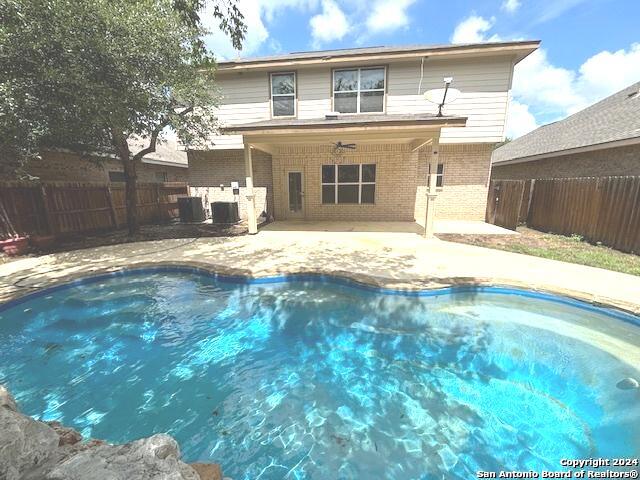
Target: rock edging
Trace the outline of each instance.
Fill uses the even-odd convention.
[[[112,445],[94,438],[82,443],[82,436],[76,431],[57,422],[42,422],[20,413],[16,402],[7,389],[0,385],[0,480],[120,480],[222,480],[221,468],[215,464],[195,464],[191,466],[181,461],[179,447],[176,441],[168,434],[158,434],[122,445]]]

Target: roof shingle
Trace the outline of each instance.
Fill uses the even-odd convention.
[[[567,150],[640,137],[640,81],[595,104],[560,121],[543,126],[523,136],[500,147],[493,152],[492,159],[494,164]]]

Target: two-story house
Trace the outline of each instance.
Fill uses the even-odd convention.
[[[496,143],[503,141],[514,66],[538,47],[538,40],[466,45],[383,47],[296,53],[223,62],[218,65],[217,80],[220,91],[218,116],[221,126],[208,150],[189,150],[189,182],[193,193],[206,199],[206,203],[218,200],[239,200],[242,217],[248,220],[250,232],[256,232],[256,216],[265,213],[277,220],[414,221],[424,226],[426,235],[433,233],[433,219],[484,220],[492,151]],[[457,95],[454,101],[446,103],[438,116],[437,93],[425,99],[425,92],[445,87],[445,78]],[[234,196],[230,182],[240,182],[240,195]]]

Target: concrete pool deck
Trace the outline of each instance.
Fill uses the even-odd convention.
[[[485,248],[425,238],[416,233],[401,231],[318,231],[279,229],[272,228],[263,229],[255,236],[161,240],[107,246],[21,259],[0,265],[0,301],[6,301],[39,289],[84,276],[123,269],[166,264],[196,266],[221,273],[260,276],[314,272],[337,275],[372,284],[401,289],[421,289],[457,285],[506,285],[562,294],[593,303],[614,306],[640,315],[640,277],[606,270]]]

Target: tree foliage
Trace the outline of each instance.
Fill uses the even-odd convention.
[[[155,141],[167,126],[172,127],[184,143],[191,145],[205,141],[215,128],[213,110],[216,100],[214,84],[215,58],[202,41],[206,32],[201,22],[204,0],[0,0],[0,159],[6,164],[8,159],[23,159],[46,148],[63,147],[87,151],[112,151],[125,162],[125,175],[130,177],[135,189],[135,162],[155,149]],[[234,1],[218,0],[209,10],[220,22],[220,28],[228,34],[236,47],[240,47],[245,31],[243,19]],[[126,140],[133,136],[148,139],[148,147],[139,152],[129,152]]]

